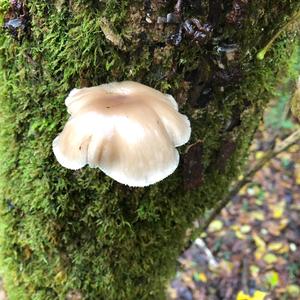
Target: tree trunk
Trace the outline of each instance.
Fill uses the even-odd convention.
[[[1,263],[10,300],[84,299],[93,300],[110,300],[165,299],[166,284],[175,271],[176,259],[185,243],[186,231],[205,209],[212,208],[226,193],[229,185],[238,174],[247,156],[249,146],[275,81],[276,73],[287,63],[295,38],[295,33],[287,34],[286,25],[300,8],[299,0],[253,0],[177,1],[159,0],[132,1],[40,0],[17,1],[2,0],[0,4],[0,18],[3,22],[0,45],[0,76],[1,106],[0,148],[1,242]],[[146,188],[130,188],[114,181],[96,169],[86,168],[76,171],[64,169],[56,162],[51,147],[52,141],[62,128],[68,118],[64,101],[70,89],[123,80],[135,80],[173,95],[179,104],[180,110],[189,116],[192,124],[192,136],[189,146],[181,148],[181,162],[176,172],[161,182]],[[264,50],[264,47],[281,28],[285,31]]]

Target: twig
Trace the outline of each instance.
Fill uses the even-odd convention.
[[[242,289],[245,293],[249,295],[248,278],[249,266],[249,262],[248,257],[244,256],[242,262],[243,260],[242,269]]]
[[[194,243],[196,246],[204,251],[206,256],[208,260],[208,264],[210,268],[215,268],[219,265],[218,264],[212,253],[208,247],[206,245],[203,239],[199,238],[197,238]]]
[[[281,27],[271,39],[265,46],[265,47],[258,52],[257,57],[258,60],[263,60],[265,55],[267,52],[272,46],[274,42],[281,34],[283,32],[291,25],[295,22],[299,22],[300,12],[297,12],[286,24]]]
[[[206,230],[210,224],[221,211],[240,190],[247,184],[251,182],[251,178],[255,175],[255,173],[259,170],[268,162],[279,154],[286,150],[300,140],[300,129],[298,129],[277,145],[276,145],[274,149],[268,151],[253,167],[248,170],[241,180],[236,183],[231,189],[229,193],[218,203],[200,227],[196,231],[198,235]]]

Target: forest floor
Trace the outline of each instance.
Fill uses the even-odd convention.
[[[296,144],[287,151],[274,158],[255,175],[251,183],[245,186],[231,201],[221,213],[210,225],[205,233],[187,250],[179,257],[180,269],[168,290],[169,298],[173,300],[284,300],[300,299],[300,144]],[[250,166],[263,156],[266,150],[270,148],[270,137],[275,133],[267,130],[260,130],[252,147],[253,153],[250,159]]]

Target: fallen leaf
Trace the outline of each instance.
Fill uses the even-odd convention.
[[[246,294],[242,291],[239,291],[238,295],[237,296],[236,300],[264,300],[265,298],[268,294],[265,292],[259,291],[255,291],[253,295],[251,296]]]
[[[275,236],[279,236],[281,235],[281,231],[286,228],[286,227],[288,223],[289,222],[287,218],[283,218],[278,222],[272,221],[268,221],[264,223],[264,227],[268,230],[269,233]]]
[[[245,234],[250,232],[251,230],[251,226],[249,225],[242,225],[240,229],[241,233]]]
[[[288,286],[287,285],[286,289],[289,295],[293,297],[295,297],[300,296],[300,287],[297,285],[293,284]]]
[[[270,271],[265,274],[265,276],[266,282],[273,288],[277,286],[279,282],[279,274],[275,271]]]
[[[238,195],[242,195],[240,196],[247,194],[247,185],[243,186],[245,187],[242,187],[238,193]],[[243,179],[243,177],[242,175],[241,178],[238,179],[241,180]]]
[[[261,188],[255,185],[256,186],[249,187],[247,190],[247,191],[250,196],[254,196],[259,194],[261,192]]]
[[[202,272],[194,274],[193,279],[194,277],[195,281],[207,282],[207,277],[205,273]]]
[[[263,151],[257,151],[255,154],[255,158],[258,160],[265,156],[265,152]]]
[[[268,250],[271,251],[272,251],[279,254],[283,254],[288,252],[289,250],[289,246],[286,244],[282,242],[273,242],[268,245]]]
[[[279,226],[280,230],[281,230],[285,229],[289,222],[290,221],[286,218],[284,218],[280,220]]]
[[[189,287],[194,288],[195,284],[192,279],[190,275],[187,273],[183,273],[181,277],[182,283],[183,281],[185,285]]]
[[[256,245],[257,249],[255,252],[255,258],[258,260],[260,260],[264,255],[266,251],[266,245],[265,241],[261,238],[255,233],[253,235],[253,239]]]
[[[298,185],[300,185],[300,164],[296,164],[295,167],[295,180]]]
[[[290,243],[289,247],[292,252],[298,251],[297,250],[297,245],[293,243]]]
[[[259,267],[255,265],[251,265],[249,269],[250,269],[251,276],[255,278],[257,277],[260,271],[260,268]]]
[[[211,271],[224,277],[228,277],[231,276],[232,272],[232,271],[234,267],[233,263],[226,260],[221,260],[219,264],[218,263],[218,268],[216,268],[212,270]]]
[[[246,294],[245,295],[243,291],[239,291],[239,293],[237,295],[236,300],[249,300],[250,298],[250,296]]]
[[[268,294],[268,293],[261,291],[255,291],[255,292],[251,300],[264,300],[265,298]]]
[[[272,211],[273,218],[278,219],[280,219],[282,217],[285,210],[285,202],[283,201],[280,202],[269,206]]]
[[[213,232],[220,231],[223,227],[223,222],[219,220],[215,220],[209,225],[208,230],[209,232]]]
[[[174,300],[173,299],[175,300],[177,297],[177,292],[175,288],[170,287],[169,286],[167,291],[170,298],[170,299]]]
[[[265,215],[263,211],[259,210],[261,211],[254,211],[250,213],[251,220],[252,219],[260,221],[263,221],[265,219]]]
[[[266,253],[268,254],[264,255],[263,259],[268,265],[273,264],[277,261],[277,256],[271,253]]]

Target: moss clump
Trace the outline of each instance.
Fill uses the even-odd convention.
[[[164,286],[175,270],[175,260],[184,244],[186,230],[194,219],[221,199],[229,184],[237,175],[246,157],[249,144],[275,81],[274,75],[287,59],[287,47],[291,45],[288,34],[277,40],[263,61],[256,61],[255,55],[263,46],[268,35],[299,6],[298,1],[281,1],[270,6],[269,1],[252,1],[246,9],[242,22],[243,26],[226,23],[226,17],[232,6],[221,11],[220,24],[216,25],[213,37],[205,44],[200,46],[185,36],[178,47],[166,44],[166,40],[177,28],[157,25],[155,19],[166,7],[150,7],[152,23],[145,22],[145,6],[141,1],[43,1],[26,1],[30,21],[24,35],[13,36],[3,29],[0,36],[0,129],[1,263],[10,300],[43,300],[64,299],[71,293],[81,295],[82,299],[95,300],[109,300],[164,299]],[[99,171],[87,168],[77,171],[64,170],[55,160],[51,148],[52,140],[62,128],[67,118],[64,99],[72,88],[125,79],[137,80],[174,95],[182,95],[181,109],[191,117],[193,129],[192,143],[198,140],[203,141],[203,180],[200,186],[188,192],[182,189],[182,168],[161,183],[147,188],[133,189],[116,183]],[[237,44],[238,52],[235,61],[225,61],[220,47],[231,43]],[[203,1],[205,9],[197,15],[194,7],[185,7],[186,16],[194,15],[203,21],[207,20],[208,1]],[[1,1],[1,14],[5,23],[10,1]],[[225,157],[221,169],[218,163],[220,156]],[[103,19],[110,28],[103,30]],[[107,37],[110,32],[116,39]],[[262,35],[261,27],[267,28]],[[226,145],[232,145],[229,152]]]

